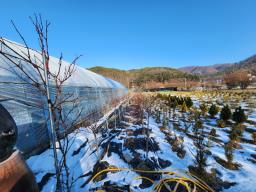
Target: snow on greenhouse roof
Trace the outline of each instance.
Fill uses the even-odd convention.
[[[111,79],[95,73],[86,69],[76,65],[74,74],[66,81],[66,85],[83,86],[90,87],[113,88],[118,88],[125,89],[125,87],[121,84]],[[8,60],[1,55],[0,56],[0,77],[16,77],[18,76],[14,73],[19,73],[18,69],[15,69],[13,63]],[[27,51],[26,47],[22,45],[15,42],[9,41],[11,40],[4,39],[4,42],[12,49],[19,54],[20,54],[27,58]],[[57,72],[58,68],[59,58],[54,57],[50,56],[49,63],[49,70],[52,72]],[[38,51],[30,49],[30,54],[32,59],[33,58],[39,63],[41,62],[42,58],[41,54]],[[4,52],[12,54],[15,53],[2,44],[1,45],[1,49],[5,51]],[[65,61],[61,61],[63,66],[61,72],[62,76],[64,73],[64,68],[69,66],[71,64]],[[28,71],[33,71],[32,67],[29,65],[23,64]]]

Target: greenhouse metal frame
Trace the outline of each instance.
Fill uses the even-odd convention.
[[[0,103],[7,109],[14,119],[18,128],[18,140],[16,145],[19,150],[26,154],[31,154],[36,153],[49,146],[49,129],[47,106],[47,102],[44,96],[38,92],[36,88],[20,79],[18,69],[13,66],[14,65],[0,54]],[[78,100],[79,106],[77,110],[81,110],[82,114],[77,121],[84,120],[90,118],[91,113],[97,113],[100,117],[103,108],[110,104],[112,101],[120,98],[127,94],[127,89],[122,84],[97,74],[78,66],[76,66],[75,74],[69,79],[63,88],[63,94],[71,92]],[[26,51],[24,46],[8,40],[5,40],[15,51],[22,53]],[[49,63],[50,70],[56,68],[58,59],[50,56]],[[51,95],[55,95],[54,83],[50,82],[50,89]],[[39,57],[40,53],[31,49],[31,53]],[[1,45],[1,49],[4,49],[6,52],[11,51]],[[64,112],[68,107],[69,106],[64,106]],[[64,61],[65,66],[70,64]],[[72,115],[69,119],[72,120]]]

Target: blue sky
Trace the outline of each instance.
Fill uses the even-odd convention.
[[[61,0],[15,0],[2,0],[1,5],[0,18],[0,35],[9,39],[21,42],[11,25],[10,20],[13,19],[33,48],[38,47],[33,29],[28,17],[36,13],[40,13],[51,22],[49,38],[51,55],[58,57],[62,51],[65,60],[70,61],[76,56],[82,54],[83,56],[77,63],[83,67],[102,66],[126,69],[155,66],[179,67],[193,65],[204,65],[233,62],[242,60],[256,53],[256,0],[250,0]]]

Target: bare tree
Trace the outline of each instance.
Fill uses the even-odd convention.
[[[149,122],[150,124],[149,119],[152,114],[153,101],[153,97],[150,95],[145,95],[144,97],[143,107],[145,111],[147,116],[146,115],[147,119],[147,123],[146,136],[146,157],[148,160],[149,145],[150,133]]]
[[[54,150],[57,141],[61,156],[57,157],[56,151],[54,152],[57,182],[56,183],[56,191],[71,191],[72,183],[70,176],[70,171],[67,164],[67,154],[74,140],[67,136],[69,132],[75,129],[82,112],[82,109],[78,107],[78,97],[73,93],[65,91],[65,85],[68,80],[74,74],[76,62],[79,57],[76,57],[70,65],[63,64],[62,55],[60,57],[57,64],[57,68],[54,70],[50,70],[49,66],[49,62],[51,59],[49,55],[48,32],[50,21],[43,21],[41,15],[36,15],[30,18],[36,32],[40,48],[39,52],[32,51],[24,37],[16,26],[12,20],[12,23],[16,31],[23,42],[24,46],[20,50],[17,46],[1,37],[0,42],[1,46],[0,53],[6,61],[12,64],[12,68],[6,69],[14,73],[24,82],[34,87],[45,99],[49,105],[49,114],[52,114],[52,118],[48,118],[51,120],[54,127],[52,138],[56,138],[56,142],[53,140],[53,146]],[[47,76],[51,81],[51,88],[54,93],[49,97],[48,81]],[[45,76],[43,72],[47,73]]]
[[[90,126],[88,127],[93,134],[94,138],[94,140],[92,144],[93,145],[90,145],[91,148],[95,148],[96,152],[95,150],[96,153],[95,153],[98,159],[99,159],[99,155],[100,156],[98,151],[100,142],[100,138],[97,137],[99,136],[97,136],[100,130],[99,131],[100,125],[98,123],[98,118],[99,120],[98,116],[99,116],[96,110],[92,109],[91,109],[89,113],[90,113],[90,123],[89,121]]]
[[[232,73],[227,74],[224,76],[224,80],[228,88],[231,89],[237,86],[238,86],[242,89],[246,89],[250,84],[251,82],[251,78],[248,72],[249,71],[243,70],[238,70],[240,71],[236,71]]]

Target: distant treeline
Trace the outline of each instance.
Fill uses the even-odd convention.
[[[180,70],[164,67],[149,67],[140,69],[126,70],[121,70],[112,68],[98,67],[95,67],[88,69],[94,72],[105,76],[120,82],[127,86],[132,84],[134,86],[142,86],[149,81],[152,85],[152,82],[159,83],[167,83],[172,81],[173,80],[181,79],[182,81],[185,79],[188,81],[199,81],[199,76],[194,74],[191,74],[179,71]]]

